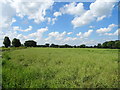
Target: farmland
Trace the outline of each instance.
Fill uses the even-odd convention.
[[[3,88],[117,88],[118,86],[118,49],[102,49],[82,48],[26,48],[28,49],[24,49],[8,51],[3,52],[2,67],[2,82]]]

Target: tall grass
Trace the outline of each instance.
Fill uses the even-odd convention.
[[[52,48],[26,48],[28,49],[17,50],[8,52],[4,52],[3,57],[3,62],[6,62],[3,64],[2,71],[2,80],[3,88],[117,88],[118,86],[118,50],[106,49],[94,49],[70,48],[64,49],[66,48],[56,48],[58,49]]]

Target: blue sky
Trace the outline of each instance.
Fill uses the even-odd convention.
[[[49,4],[48,2],[27,3],[22,2],[18,2],[13,0],[13,2],[1,2],[3,3],[2,10],[7,10],[10,12],[8,13],[2,13],[2,16],[1,14],[3,20],[1,28],[2,27],[0,40],[2,41],[4,37],[5,36],[9,36],[12,41],[13,38],[17,38],[20,39],[22,43],[27,40],[33,40],[37,41],[38,44],[52,43],[57,44],[64,44],[77,45],[84,44],[89,45],[93,45],[107,41],[113,40],[117,40],[118,38],[118,30],[119,32],[118,25],[118,9],[117,2],[102,2],[99,0],[94,1],[96,2],[55,2],[51,0],[49,0]],[[3,44],[1,43],[0,43],[1,46]],[[109,0],[107,1],[111,1],[113,0]]]

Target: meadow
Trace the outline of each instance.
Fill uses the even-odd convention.
[[[118,88],[118,49],[103,49],[83,48],[28,48],[24,49],[7,51],[3,52],[2,57],[3,57],[2,62],[2,82],[3,88]]]

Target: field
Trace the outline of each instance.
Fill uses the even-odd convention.
[[[15,50],[10,51],[6,51],[3,53],[2,66],[2,80],[3,88],[117,88],[118,86],[118,50],[110,49],[106,49],[78,48],[29,48],[25,49]]]

